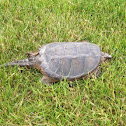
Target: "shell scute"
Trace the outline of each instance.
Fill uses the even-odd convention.
[[[72,59],[70,73],[71,78],[72,77],[80,75],[84,72],[84,65],[85,57],[76,57]]]
[[[48,64],[49,64],[48,67],[49,65],[49,69],[55,72],[59,66],[60,65],[59,61],[60,63],[59,59],[52,58]]]
[[[59,66],[56,72],[57,75],[61,75],[65,77],[69,75],[70,70],[71,66],[71,58],[64,58],[60,59],[60,61]]]

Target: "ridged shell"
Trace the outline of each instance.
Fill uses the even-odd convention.
[[[99,64],[101,56],[100,48],[96,45],[88,42],[55,42],[43,46],[41,47],[39,52],[40,56],[41,66],[46,74],[49,76],[59,80],[62,79],[66,78],[67,79],[72,79],[81,77],[86,75],[94,70]]]

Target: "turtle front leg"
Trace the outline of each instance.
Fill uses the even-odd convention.
[[[56,82],[54,80],[46,75],[43,75],[42,79],[41,80],[41,81],[43,84],[51,86],[53,83],[54,82]]]
[[[100,66],[99,65],[96,71],[96,77],[99,77],[101,74]]]
[[[100,76],[101,75],[100,66],[98,66],[90,75],[91,78],[96,78]]]

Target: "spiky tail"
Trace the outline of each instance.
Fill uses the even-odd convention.
[[[36,63],[34,58],[32,59],[24,59],[10,62],[0,65],[0,67],[7,66],[13,66],[18,65],[22,67],[25,66],[31,66],[35,64]]]

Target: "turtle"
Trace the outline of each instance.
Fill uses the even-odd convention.
[[[108,59],[110,59],[113,57],[112,56],[100,50],[100,47],[95,44],[88,42],[90,41],[84,40],[86,41],[78,42],[55,42],[44,45],[40,48],[38,52],[33,52],[35,53],[30,52],[26,54],[28,54],[28,58],[26,59],[15,61],[3,64],[3,65],[0,66],[7,66],[11,65],[12,66],[18,65],[22,67],[26,66],[27,67],[32,66],[30,67],[36,68],[41,71],[41,72],[43,75],[41,82],[46,85],[50,85],[61,80],[67,79],[65,80],[71,81],[77,79],[86,78],[89,76],[91,77],[100,75],[100,64]]]

